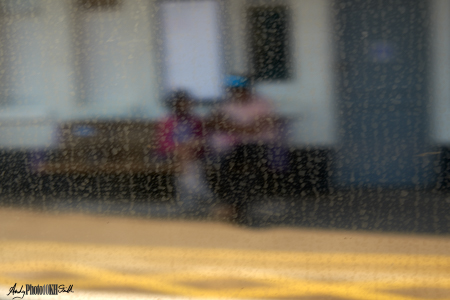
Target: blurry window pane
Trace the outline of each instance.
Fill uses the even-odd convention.
[[[256,79],[262,80],[267,79],[288,79],[290,75],[288,63],[288,11],[287,7],[277,6],[275,7],[253,7],[248,9],[249,23],[250,57],[252,65],[252,70]]]

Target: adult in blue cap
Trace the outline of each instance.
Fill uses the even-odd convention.
[[[220,107],[214,116],[214,127],[216,131],[212,134],[211,139],[212,148],[220,155],[220,168],[219,193],[224,203],[229,207],[232,212],[231,218],[240,223],[247,223],[247,209],[252,198],[263,188],[265,175],[269,168],[268,163],[268,148],[275,143],[278,135],[276,125],[276,117],[273,107],[269,101],[252,92],[249,78],[237,75],[230,75],[225,78],[225,84],[227,92],[227,99]]]

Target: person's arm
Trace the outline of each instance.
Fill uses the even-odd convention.
[[[256,134],[260,132],[273,129],[277,127],[279,123],[279,116],[272,114],[265,114],[267,115],[262,115],[255,118],[251,123],[245,124],[241,124],[235,123],[229,126],[233,126],[233,131],[240,133],[251,134]]]
[[[249,123],[243,124],[234,121],[230,118],[224,114],[216,113],[218,114],[211,115],[205,122],[205,128],[210,131],[219,131],[250,134],[258,133],[262,131],[271,129],[276,128],[279,122],[279,116],[272,114],[268,114],[257,117]]]
[[[215,111],[204,121],[204,125],[206,130],[211,131],[232,131],[234,127],[232,123],[230,120],[223,112],[219,111]]]
[[[148,147],[153,148],[157,147],[156,148],[163,152],[172,151],[173,151],[175,145],[174,144],[172,139],[173,131],[173,124],[169,118],[166,118],[158,122],[155,129],[155,145],[148,145]]]

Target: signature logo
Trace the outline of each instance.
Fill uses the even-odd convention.
[[[25,295],[54,295],[56,296],[60,294],[67,293],[74,293],[73,289],[73,285],[66,286],[62,284],[60,285],[56,284],[52,284],[38,285],[34,286],[30,284],[25,284],[25,290],[22,284],[19,289],[16,282],[9,290],[8,296],[12,296],[12,299],[23,299]]]

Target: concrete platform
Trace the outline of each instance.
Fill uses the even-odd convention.
[[[24,299],[98,299],[127,297],[157,299],[175,298],[230,299],[387,299],[450,299],[450,237],[444,236],[380,233],[355,231],[284,228],[250,229],[219,222],[162,220],[60,213],[46,213],[12,209],[1,209],[0,217],[0,299],[12,299],[7,293],[14,284],[58,284],[73,285],[74,293],[56,296],[37,296],[25,295]]]

